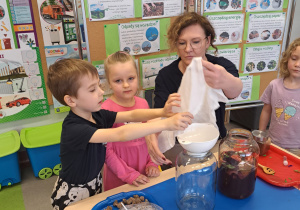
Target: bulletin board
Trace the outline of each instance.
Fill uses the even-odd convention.
[[[276,13],[280,12],[285,13],[286,20],[289,16],[288,11],[288,6],[289,0],[282,0],[282,8],[275,11],[263,10],[255,12],[253,11],[247,11],[247,0],[226,0],[224,1],[231,5],[236,2],[240,2],[241,6],[239,10],[234,10],[227,11],[223,9],[224,5],[222,0],[211,0],[215,2],[216,8],[220,11],[213,12],[208,10],[204,12],[204,9],[207,4],[207,0],[202,0],[201,2],[198,0],[198,12],[201,8],[201,14],[206,15],[241,14],[245,15],[243,23],[244,25],[241,43],[216,44],[219,50],[235,47],[240,49],[240,60],[238,66],[240,76],[253,76],[251,96],[249,100],[236,101],[237,105],[239,103],[255,101],[259,99],[265,89],[272,80],[278,77],[278,71],[256,72],[244,72],[243,69],[246,64],[245,63],[244,54],[247,47],[270,45],[280,45],[280,54],[281,54],[284,37],[278,41],[274,40],[270,42],[248,43],[245,37],[247,35],[245,31],[249,20],[248,13],[263,14]],[[87,32],[86,34],[88,42],[89,58],[92,63],[96,63],[105,59],[108,55],[107,48],[107,44],[105,40],[105,27],[120,24],[130,23],[138,21],[147,21],[138,15],[132,18],[118,19],[95,21],[90,21],[87,0],[81,1],[84,2],[85,16],[85,27]],[[138,66],[141,67],[141,60],[146,59],[149,55],[149,59],[166,55],[170,55],[169,49],[162,49],[158,52],[154,52],[147,54],[133,56],[138,60]],[[45,52],[42,50],[40,51],[45,78],[47,81],[47,65]],[[38,27],[40,24],[39,13],[37,9],[38,7],[36,1],[32,1],[34,13],[36,24]],[[171,22],[172,23],[175,19],[174,15],[169,17],[157,18],[160,19],[168,19],[167,24],[163,25],[165,32]],[[42,33],[41,28],[37,27],[37,35],[39,40],[42,40]],[[47,88],[47,92],[49,104],[54,104],[50,92]],[[44,49],[43,42],[39,42],[40,49]],[[142,0],[134,0],[135,5],[137,1],[141,5]],[[161,36],[161,42],[166,42],[165,38]],[[153,90],[153,88],[143,88],[146,90]],[[260,2],[255,0],[250,0],[250,2]],[[195,9],[190,7],[189,11],[193,11]],[[271,0],[266,0],[270,5]],[[282,36],[284,36],[283,31],[282,32]],[[236,102],[232,102],[233,105]]]
[[[285,25],[289,17],[288,10],[289,0],[229,0],[202,0],[202,14],[208,18],[212,24],[216,33],[215,44],[219,50],[224,52],[222,56],[226,57],[226,52],[232,52],[228,59],[232,61],[238,60],[236,66],[239,70],[240,78],[242,79],[244,87],[240,96],[236,99],[230,101],[229,104],[240,104],[258,101],[263,92],[270,82],[278,77],[278,63],[282,50],[285,29],[289,25]],[[229,58],[235,55],[239,55],[239,59],[235,56],[234,60]],[[247,81],[250,77],[252,81],[252,85]],[[210,48],[211,54],[214,48]],[[252,62],[251,59],[257,60]]]

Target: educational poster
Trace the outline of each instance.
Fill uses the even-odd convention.
[[[215,30],[216,35],[214,44],[219,45],[223,44],[240,43],[242,42],[243,29],[244,23],[244,14],[229,14],[227,15],[207,15],[208,20],[210,21],[213,26]]]
[[[45,46],[55,45],[74,44],[77,42],[76,32],[72,7],[72,1],[48,0],[38,0],[38,6],[40,17],[41,26],[43,35],[44,43]]]
[[[239,77],[241,80],[243,84],[243,88],[242,91],[239,96],[233,99],[231,99],[230,98],[229,103],[231,103],[239,101],[251,100],[252,85],[253,81],[253,77],[252,75],[248,75],[246,76],[241,76]]]
[[[11,22],[10,14],[8,6],[8,1],[4,0],[0,0],[0,43],[0,50],[14,49],[16,48],[15,41],[14,33],[13,28]]]
[[[181,14],[182,6],[182,1],[180,0],[142,0],[142,17],[143,19],[156,18],[169,17],[173,16],[177,16]]]
[[[46,94],[46,90],[42,70],[38,48],[28,49],[29,50],[20,49],[4,50],[0,51],[1,55],[0,62],[0,123],[24,119],[39,116],[46,115],[50,113]]]
[[[145,57],[141,58],[141,72],[142,82],[142,86],[144,89],[153,88],[155,87],[155,79],[158,73],[163,67],[167,66],[177,59],[178,59],[178,56],[176,55],[171,55],[173,56],[164,57],[160,57],[151,59],[147,59],[147,57]]]
[[[32,6],[30,0],[9,0],[12,19],[13,25],[14,25],[14,29],[18,46],[18,48],[25,49],[30,49],[33,47],[38,47],[37,35],[36,35],[34,18],[32,10]]]
[[[247,41],[248,43],[259,42],[280,41],[282,40],[283,36],[284,29],[285,23],[285,12],[281,12],[283,13],[269,13],[249,14],[249,21],[248,26]]]
[[[271,11],[282,10],[283,8],[283,1],[285,0],[247,0],[246,12],[254,12],[259,11],[257,12],[266,11]]]
[[[90,21],[97,21],[108,20],[117,19],[134,18],[134,1],[132,0],[125,0],[127,1],[121,0],[100,1],[98,0],[88,0],[89,18]]]
[[[218,48],[217,58],[218,57],[223,57],[229,60],[233,63],[234,63],[237,69],[239,69],[240,61],[241,48],[236,48],[220,49]],[[209,48],[209,50],[207,52],[208,54],[213,55],[215,50]]]
[[[244,59],[245,61],[244,66],[244,70],[243,68],[244,73],[259,73],[263,72],[276,71],[277,69],[280,53],[280,45],[269,45],[267,46],[263,46],[247,47],[245,48]]]
[[[119,24],[119,34],[120,50],[125,51],[132,55],[144,54],[149,53],[156,52],[160,51],[160,35],[159,37],[160,29],[160,25],[159,27],[160,22],[158,21],[145,21]]]
[[[68,58],[72,58],[79,59],[78,46],[77,44],[72,44],[74,45],[70,45],[50,46],[46,46],[45,48],[45,52],[47,64],[48,67],[57,61]],[[67,111],[71,110],[67,107],[61,104],[52,96],[53,100],[54,107],[55,113],[58,113]],[[87,49],[85,45],[83,43],[82,50],[84,59],[85,58],[87,57]]]
[[[243,1],[245,0],[205,0],[204,3],[204,12],[217,12],[234,11],[241,11],[243,6]]]

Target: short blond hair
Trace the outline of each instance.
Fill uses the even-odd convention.
[[[206,37],[210,36],[211,40],[210,39],[210,44],[216,51],[217,53],[217,48],[213,43],[216,35],[213,27],[207,18],[198,14],[194,12],[186,12],[176,17],[176,18],[171,24],[168,30],[167,35],[168,40],[167,40],[171,51],[173,51],[178,48],[176,48],[176,43],[183,29],[184,29],[189,26],[197,24],[203,29]]]
[[[97,69],[90,63],[86,61],[78,59],[65,59],[58,61],[50,66],[48,72],[47,80],[47,84],[51,92],[56,99],[62,104],[68,106],[64,100],[64,96],[67,95],[77,97],[77,92],[81,85],[80,83],[80,79],[82,76],[89,75],[93,77],[99,77]]]
[[[280,72],[279,70],[280,77],[284,78],[289,77],[290,74],[288,68],[288,62],[290,58],[292,53],[295,51],[298,46],[300,46],[300,38],[297,38],[289,45],[286,51],[282,53],[282,56],[279,62],[279,64]]]

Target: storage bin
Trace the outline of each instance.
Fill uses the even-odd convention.
[[[3,185],[4,186],[8,186],[13,184],[18,183],[21,181],[20,170],[17,151],[19,150],[20,146],[20,137],[17,131],[13,130],[2,134],[0,134],[0,184],[0,191]]]
[[[26,149],[30,162],[35,176],[44,179],[46,179],[53,175],[51,174],[59,175],[59,171],[61,170],[60,157],[59,158],[60,150],[60,140],[62,128],[62,122],[52,124],[43,126],[26,128],[22,129],[20,135],[21,141],[23,145]]]

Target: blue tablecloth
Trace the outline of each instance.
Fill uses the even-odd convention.
[[[250,210],[248,209],[259,210],[261,209],[266,210],[300,210],[300,191],[293,187],[287,188],[277,187],[269,184],[258,178],[257,177],[256,182],[255,189],[252,195],[247,198],[242,200],[232,199],[227,197],[222,194],[217,190],[216,197],[215,210],[230,210],[234,209],[243,210]],[[175,199],[176,188],[175,183],[175,178],[173,178],[148,188],[141,190],[144,192],[152,195],[157,202],[162,207],[167,210],[174,210],[178,209]]]

